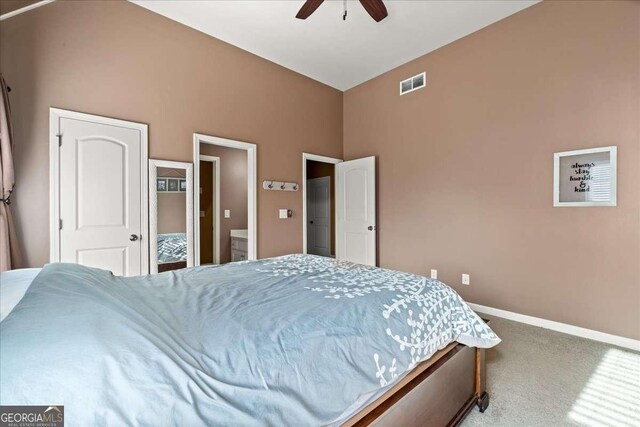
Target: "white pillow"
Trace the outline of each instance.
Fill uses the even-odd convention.
[[[33,280],[42,269],[40,268],[30,268],[26,269],[18,269],[0,273],[0,322],[9,314],[22,298],[31,284]]]

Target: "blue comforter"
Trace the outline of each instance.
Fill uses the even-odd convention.
[[[66,426],[118,425],[225,425],[315,426],[340,422],[399,379],[414,366],[454,340],[470,346],[491,347],[501,341],[455,292],[440,282],[415,275],[345,263],[308,255],[293,255],[264,260],[194,268],[134,278],[116,277],[106,271],[69,264],[54,264],[44,267],[15,309],[0,324],[0,404],[65,405]]]
[[[158,263],[167,263],[183,261],[187,261],[187,242],[186,233],[167,233],[157,235],[157,245]]]

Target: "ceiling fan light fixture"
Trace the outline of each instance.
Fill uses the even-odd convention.
[[[382,0],[359,0],[361,4],[367,12],[376,22],[380,22],[388,16],[387,10]],[[296,15],[296,18],[305,20],[322,4],[324,0],[306,0]],[[343,16],[343,21],[346,21],[347,13],[346,0],[343,0],[344,11]]]

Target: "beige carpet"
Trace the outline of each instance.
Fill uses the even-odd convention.
[[[491,401],[486,413],[480,413],[475,407],[463,423],[463,427],[486,426],[525,427],[534,426],[640,426],[640,354],[632,351],[581,338],[498,318],[492,318],[491,326],[502,339],[502,343],[487,352],[487,386]]]

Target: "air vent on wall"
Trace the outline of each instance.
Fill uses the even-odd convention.
[[[426,83],[426,72],[417,75],[400,82],[400,95],[403,95],[421,88],[425,87]]]

